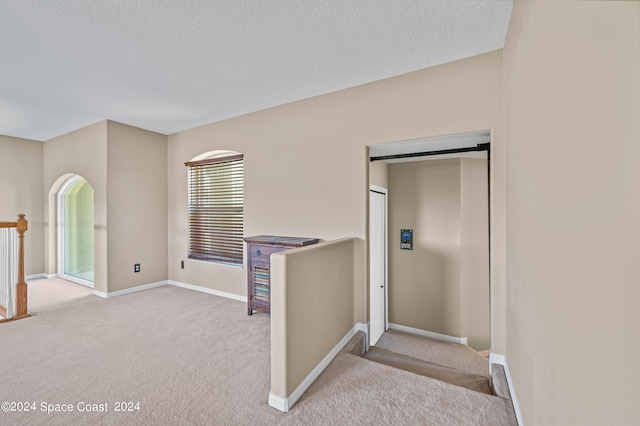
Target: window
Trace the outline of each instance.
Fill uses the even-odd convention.
[[[65,279],[88,286],[93,288],[94,276],[94,190],[87,180],[77,175],[68,178],[59,191],[59,244],[59,273]]]
[[[188,169],[188,188],[189,258],[206,261],[231,264],[243,264],[243,158],[242,154],[238,154],[184,163]]]

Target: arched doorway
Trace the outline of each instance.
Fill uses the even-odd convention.
[[[58,244],[57,250],[58,256],[57,275],[70,281],[90,287],[94,286],[94,190],[87,180],[78,175],[71,175],[64,182],[57,193],[57,200]]]

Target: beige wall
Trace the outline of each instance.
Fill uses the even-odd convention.
[[[482,159],[449,159],[391,164],[389,170],[389,322],[397,324],[457,337],[467,337],[470,346],[478,350],[488,349],[490,344],[489,307],[487,161]],[[414,229],[414,250],[400,250],[399,235],[402,228]]]
[[[504,53],[505,101],[507,154],[506,161],[507,262],[508,294],[506,315],[507,335],[506,355],[524,419],[527,424],[637,424],[640,420],[640,369],[636,366],[640,355],[640,285],[638,269],[640,238],[640,2],[515,2]]]
[[[282,398],[288,398],[306,377],[355,325],[356,319],[353,281],[357,262],[357,241],[353,237],[321,243],[303,248],[276,253],[271,256],[271,393]]]
[[[460,235],[461,239],[460,244],[461,335],[468,337],[468,344],[476,350],[490,349],[489,251],[488,206],[488,188],[487,163],[486,159],[460,158]]]
[[[44,147],[44,171],[45,209],[47,220],[54,226],[46,226],[46,273],[53,274],[57,272],[56,255],[56,193],[67,175],[76,174],[85,178],[94,188],[94,254],[95,258],[94,289],[102,293],[107,293],[167,279],[166,259],[167,255],[167,227],[166,136],[109,121],[103,121],[45,142]],[[141,263],[141,272],[134,274],[133,263]]]
[[[114,122],[108,121],[107,209],[109,227],[108,238],[108,262],[109,292],[166,280],[167,272],[167,136]],[[134,263],[140,263],[142,270],[138,273],[134,273]]]
[[[187,260],[185,270],[180,270],[180,261],[187,258],[186,173],[184,163],[200,153],[226,148],[245,154],[245,235],[272,234],[320,238],[326,241],[351,235],[366,242],[367,231],[368,175],[367,144],[496,128],[495,150],[502,150],[500,131],[502,120],[501,52],[494,52],[417,72],[282,106],[170,135],[168,152],[169,212],[169,279],[246,296],[246,273],[243,269]],[[357,298],[359,321],[366,322],[367,287],[366,282],[366,261],[358,272]],[[359,257],[365,260],[365,246],[359,250]],[[496,285],[496,291],[502,291],[504,286]]]
[[[94,189],[94,289],[101,292],[107,292],[108,277],[107,236],[107,122],[103,121],[44,142],[43,173],[45,207],[44,212],[47,222],[45,228],[45,262],[46,274],[57,274],[56,253],[56,193],[65,175],[76,174],[85,178]]]
[[[44,249],[43,196],[42,182],[43,174],[43,144],[39,142],[0,135],[0,220],[12,222],[17,221],[17,215],[22,213],[26,215],[29,229],[25,235],[25,271],[27,275],[44,273]]]
[[[217,149],[230,149],[246,153],[246,234],[268,233],[333,238],[350,235],[366,239],[367,183],[381,182],[378,173],[368,177],[367,144],[485,129],[492,129],[491,191],[491,331],[493,352],[506,354],[525,421],[531,424],[637,423],[640,413],[637,403],[640,371],[632,367],[640,356],[640,310],[636,307],[640,294],[635,266],[640,248],[640,123],[640,2],[534,2],[516,1],[504,51],[476,57],[170,135],[168,147],[168,278],[245,295],[245,270],[189,261],[185,270],[178,269],[180,260],[186,260],[186,173],[183,163],[198,154]],[[55,273],[55,254],[48,249],[56,234],[48,222],[53,205],[47,193],[65,173],[79,173],[93,185],[96,197],[96,289],[107,292],[107,122],[102,122],[43,143],[42,189],[31,182],[31,190],[45,199],[44,271]],[[17,159],[38,155],[35,146],[16,148],[13,138],[0,137],[2,156],[2,183]],[[357,267],[356,301],[358,320],[366,320],[366,266]],[[31,197],[5,209],[39,209]],[[28,259],[27,273],[38,273],[38,259]],[[366,248],[360,243],[356,255],[362,265]],[[29,180],[39,174],[26,165]],[[31,216],[30,237],[38,234]],[[16,184],[1,187],[12,195]],[[13,211],[0,210],[3,215],[15,215]]]
[[[388,166],[385,162],[381,161],[369,162],[369,184],[384,188],[388,188]]]
[[[460,288],[460,164],[458,159],[451,159],[393,164],[389,165],[389,302],[389,322],[457,337],[461,337]],[[413,229],[414,243],[413,250],[401,250],[399,244],[400,229]]]

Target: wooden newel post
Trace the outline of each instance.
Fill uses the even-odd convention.
[[[25,218],[25,214],[19,214],[18,217],[16,231],[17,229],[18,239],[19,254],[18,263],[18,281],[16,285],[16,314],[14,318],[18,319],[30,316],[27,311],[27,284],[25,280],[24,247],[24,235],[28,228],[28,222]]]

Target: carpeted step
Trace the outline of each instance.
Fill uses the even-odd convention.
[[[509,416],[515,419],[517,418],[511,396],[504,366],[495,363],[491,365],[491,375],[493,391],[494,395],[501,398],[505,400],[511,408],[509,411]],[[513,423],[517,425],[517,420]]]
[[[455,385],[479,392],[491,395],[493,394],[487,376],[473,374],[464,372],[437,364],[406,355],[401,354],[377,347],[371,347],[369,351],[364,354],[363,358],[416,374],[432,378]]]
[[[366,349],[366,336],[364,332],[358,331],[343,348],[340,352],[348,353],[360,357],[365,353]]]
[[[396,330],[387,330],[377,342],[375,347],[384,349],[461,371],[466,373],[485,376],[488,380],[489,374],[489,363],[487,359],[471,348],[465,345],[435,340],[426,337],[400,331]]]
[[[493,385],[494,395],[498,396],[504,399],[511,401],[511,397],[509,389],[505,371],[503,365],[493,363],[491,367],[491,376]]]
[[[429,377],[423,376],[365,359],[348,353],[340,353],[301,399],[289,414],[290,424],[309,424],[440,425],[471,425],[518,426],[509,402],[499,397],[474,391]],[[322,414],[311,421],[306,420],[316,407]],[[345,405],[356,408],[345,409]],[[317,400],[315,406],[310,404]]]

